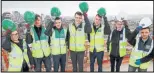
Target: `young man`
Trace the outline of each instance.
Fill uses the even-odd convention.
[[[131,33],[127,25],[126,19],[125,21],[124,19],[122,23],[122,20],[119,20],[115,21],[115,23],[116,29],[113,30],[108,38],[107,47],[107,49],[110,55],[111,70],[111,72],[114,72],[115,70],[115,61],[116,63],[116,72],[119,72],[120,70],[120,68],[123,58],[126,54],[126,50],[127,42],[126,38],[129,39],[129,36]]]
[[[52,50],[51,53],[53,57],[54,67],[54,72],[58,72],[59,68],[60,65],[61,67],[61,72],[65,72],[66,59],[67,45],[66,44],[67,40],[66,42],[66,37],[67,29],[63,28],[61,22],[62,24],[61,19],[60,17],[56,17],[55,20],[54,24],[55,26],[53,28],[49,28],[53,30],[49,32],[51,32],[50,38],[51,40],[50,41],[50,45]],[[51,24],[52,25],[53,27],[53,24]]]
[[[145,63],[151,60],[154,58],[154,49],[152,49],[152,52],[148,55],[140,59],[138,59],[136,61],[135,64],[139,65],[143,63]],[[153,71],[154,71],[154,62],[153,62]],[[154,39],[154,36],[153,36],[153,39]],[[154,32],[154,31],[153,31]],[[154,61],[154,60],[153,61]]]
[[[19,35],[17,31],[15,30],[16,31],[7,30],[8,32],[7,31],[8,35],[7,33],[6,38],[3,44],[2,43],[2,48],[3,48],[9,53],[9,57],[8,55],[9,59],[8,59],[9,63],[8,72],[14,71],[19,72],[17,71],[25,72],[29,72],[30,65],[29,60],[29,56],[32,56],[30,55],[26,55],[29,54],[29,51],[27,51],[27,47],[26,43],[24,39],[19,39]]]
[[[73,68],[73,72],[77,72],[79,67],[79,71],[82,72],[83,70],[84,52],[85,54],[85,46],[84,46],[86,38],[86,33],[90,33],[91,31],[91,24],[90,26],[89,22],[85,21],[87,20],[87,16],[85,13],[84,17],[85,23],[81,22],[83,21],[83,14],[81,12],[77,11],[74,16],[75,18],[75,22],[74,22],[70,24],[69,23],[69,27],[67,33],[67,40],[69,41],[68,43],[68,47],[70,50],[70,54],[72,62]],[[78,63],[78,67],[77,69],[77,65]]]
[[[144,28],[143,27],[140,31],[141,36],[136,35],[139,33],[139,30],[135,30],[132,34],[131,39],[129,41],[130,44],[134,46],[134,48],[132,50],[130,57],[129,63],[129,67],[128,71],[131,72],[135,72],[136,70],[137,68],[139,72],[146,72],[149,65],[150,61],[146,61],[146,62],[141,64],[137,64],[135,63],[136,61],[137,60],[141,58],[143,58],[148,55],[149,55],[150,51],[151,53],[153,49],[153,41],[151,37],[150,39],[150,28],[148,27]]]
[[[111,33],[110,27],[108,23],[107,18],[106,16],[100,16],[98,13],[95,17],[94,22],[92,26],[92,31],[89,35],[88,33],[88,37],[90,44],[90,71],[93,72],[94,72],[94,66],[95,60],[97,57],[98,68],[98,72],[102,72],[102,64],[104,52],[104,46],[105,42],[104,35],[109,35],[110,31]],[[104,20],[104,25],[102,25],[101,21],[102,23],[102,17]],[[105,24],[105,28],[104,26]]]
[[[34,61],[35,71],[40,72],[42,67],[42,63],[43,61],[47,72],[50,72],[51,70],[51,56],[50,58],[51,54],[51,50],[48,42],[49,40],[48,35],[47,37],[44,33],[45,31],[45,27],[43,27],[41,23],[41,19],[40,15],[37,15],[36,13],[35,18],[35,23],[33,27],[31,29],[29,28],[26,35],[26,40],[29,46],[31,51],[32,51],[32,56],[34,57]]]

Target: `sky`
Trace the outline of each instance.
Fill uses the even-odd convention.
[[[23,14],[25,13],[23,12],[30,10],[28,11],[33,11],[38,14],[42,14],[41,13],[45,14],[50,15],[50,12],[51,8],[55,6],[59,8],[62,14],[61,16],[74,16],[74,14],[76,11],[80,11],[79,6],[80,3],[84,1],[2,1],[2,13],[6,11],[12,12],[13,11],[18,11]],[[107,15],[118,15],[119,13],[128,14],[134,14],[132,15],[141,14],[152,14],[153,16],[153,1],[85,1],[88,3],[89,7],[88,14],[89,16],[93,16],[96,15],[97,11],[100,7],[104,7],[106,10],[107,11]]]

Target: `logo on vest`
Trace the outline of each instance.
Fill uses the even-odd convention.
[[[150,49],[152,47],[150,45],[146,45],[145,48],[146,49]]]
[[[83,28],[78,28],[78,31],[81,31],[82,29]]]

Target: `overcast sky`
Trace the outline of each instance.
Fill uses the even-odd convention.
[[[23,14],[24,12],[28,10],[33,11],[36,13],[41,14],[41,13],[50,15],[50,11],[53,6],[57,6],[61,10],[62,16],[73,16],[76,11],[80,11],[79,7],[79,3],[84,1],[2,1],[2,12],[8,11],[12,12],[10,11],[14,11],[16,10]],[[85,1],[88,3],[89,7],[88,15],[90,16],[94,16],[97,12],[97,10],[101,7],[102,7],[106,8],[107,14],[108,15],[116,15],[120,12],[122,11],[123,12],[127,14],[153,14],[153,1]]]

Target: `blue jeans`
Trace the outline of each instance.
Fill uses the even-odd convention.
[[[94,66],[95,60],[97,57],[98,70],[98,72],[102,72],[102,64],[104,53],[103,51],[99,52],[94,51],[93,54],[91,51],[90,54],[90,72],[94,72]]]
[[[35,64],[34,63],[35,67],[35,71],[37,72],[41,72],[42,65],[42,61],[44,63],[46,70],[46,72],[51,72],[51,64],[52,66],[51,59],[51,55],[47,56],[49,57],[38,58],[34,58],[34,62]]]
[[[63,54],[59,55],[53,55],[54,68],[54,72],[58,72],[59,66],[60,64],[61,68],[61,72],[65,72],[66,59],[66,54]]]

